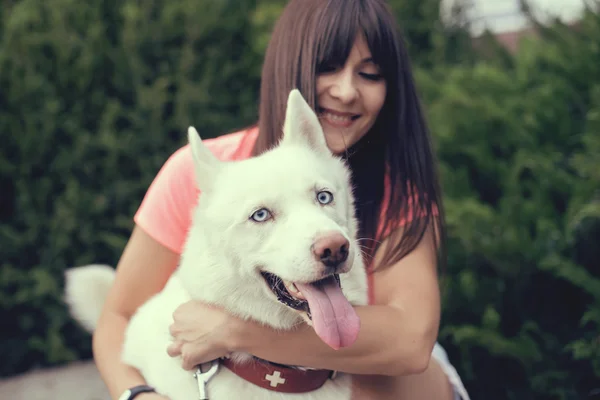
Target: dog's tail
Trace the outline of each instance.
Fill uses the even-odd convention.
[[[84,328],[91,333],[95,330],[96,326],[109,291],[113,283],[115,274],[115,269],[107,265],[95,264],[92,264],[68,269],[65,273],[65,277],[64,300],[72,317]]]

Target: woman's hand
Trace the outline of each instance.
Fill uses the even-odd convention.
[[[173,338],[173,342],[166,350],[171,357],[181,356],[183,369],[191,370],[197,365],[226,356],[234,350],[234,334],[244,322],[239,319],[227,313],[223,309],[192,300],[179,306],[173,314],[174,321],[170,327],[170,332]]]

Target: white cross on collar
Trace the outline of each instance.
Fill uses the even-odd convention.
[[[286,381],[286,379],[281,377],[281,375],[280,371],[275,370],[272,375],[270,374],[265,375],[265,379],[269,381],[271,387],[276,387],[280,384],[284,384]]]

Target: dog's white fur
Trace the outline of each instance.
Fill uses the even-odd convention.
[[[289,329],[306,319],[306,315],[287,307],[278,301],[260,274],[262,269],[289,281],[307,281],[319,279],[322,265],[315,261],[310,249],[317,234],[328,231],[341,232],[349,241],[348,272],[340,274],[342,289],[348,300],[355,305],[367,304],[367,279],[357,239],[357,228],[349,172],[344,162],[329,151],[318,119],[298,91],[293,90],[288,100],[283,138],[276,147],[257,157],[235,162],[220,162],[202,142],[194,128],[189,128],[188,135],[193,155],[198,186],[202,191],[179,266],[162,291],[143,304],[131,319],[126,332],[121,360],[140,371],[150,385],[172,400],[190,400],[198,397],[197,384],[191,373],[182,369],[180,359],[168,356],[166,350],[172,339],[168,330],[175,308],[192,298],[217,305],[244,319],[253,319],[281,330]],[[66,275],[66,301],[73,315],[86,329],[93,331],[108,288],[112,283],[114,271],[109,266],[92,265],[70,269]],[[303,394],[287,394],[268,391],[245,381],[222,366],[207,387],[211,400],[300,398],[305,399],[350,399],[351,377],[340,373],[318,390]],[[267,207],[275,216],[270,220],[259,224],[248,217],[260,207]],[[334,201],[326,206],[316,200],[316,192],[325,189],[334,194]],[[244,362],[251,357],[246,354],[233,354],[235,362]]]

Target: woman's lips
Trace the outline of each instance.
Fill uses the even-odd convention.
[[[324,108],[320,108],[320,118],[324,120],[329,124],[335,127],[347,128],[351,126],[361,115],[351,113],[341,112],[329,109]]]

